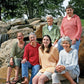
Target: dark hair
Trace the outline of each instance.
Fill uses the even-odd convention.
[[[52,45],[52,43],[51,39],[49,35],[44,35],[43,38],[46,37],[48,37],[50,41],[50,45],[49,43],[47,50],[46,51],[48,54],[50,51],[50,49]],[[43,52],[45,48],[43,43],[42,45],[41,43],[41,48],[42,52]],[[43,42],[43,39],[42,40]]]
[[[66,9],[70,8],[75,9],[70,5],[68,5],[67,7],[66,5]]]

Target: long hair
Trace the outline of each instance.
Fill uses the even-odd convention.
[[[50,41],[50,44],[49,44],[47,49],[46,52],[49,53],[52,45],[51,39],[49,35],[44,35],[43,38],[46,37],[48,37]],[[43,43],[41,45],[41,50],[43,53],[45,48]],[[43,39],[41,40],[43,41]]]

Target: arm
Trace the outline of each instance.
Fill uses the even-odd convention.
[[[64,20],[62,20],[60,31],[61,37],[65,36],[64,31],[63,24]],[[64,18],[63,17],[63,19],[64,19]]]
[[[54,45],[57,43],[59,38],[60,38],[60,31],[57,25],[56,31],[55,34],[56,32],[55,36],[56,40],[55,39]]]
[[[54,47],[52,52],[53,54],[53,56],[56,61],[56,64],[58,62],[59,58],[59,53],[57,49],[57,48]]]
[[[75,39],[79,40],[80,36],[81,38],[82,29],[81,22],[79,16],[76,17],[77,29],[77,33],[76,31]]]
[[[15,55],[16,51],[16,47],[17,43],[14,43],[12,47],[11,53],[10,56],[10,65],[11,65],[15,64],[13,63],[13,59]]]
[[[71,57],[73,57],[72,60],[71,64],[66,66],[65,69],[68,70],[72,70],[77,66],[78,62],[78,51],[76,50],[75,49],[72,53],[73,56]]]
[[[26,45],[24,50],[23,61],[22,59],[21,63],[25,63],[28,59],[28,57],[29,51],[27,46]]]

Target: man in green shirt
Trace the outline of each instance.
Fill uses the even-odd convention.
[[[55,47],[58,40],[60,37],[60,31],[57,25],[53,24],[53,19],[52,15],[48,15],[46,16],[47,22],[47,23],[44,27],[43,25],[42,32],[42,36],[47,35],[49,35],[51,37],[52,43]]]

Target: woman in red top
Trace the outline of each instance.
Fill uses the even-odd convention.
[[[60,31],[61,35],[61,37],[66,36],[70,37],[71,41],[72,39],[72,44],[71,48],[79,50],[77,49],[79,49],[80,39],[82,31],[81,22],[79,16],[78,16],[72,12],[74,12],[74,10],[71,5],[68,5],[66,8],[66,16],[63,18]],[[61,39],[58,41],[58,49],[59,51],[63,49],[64,48],[60,45]]]

